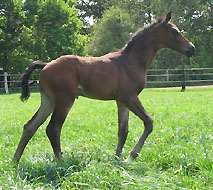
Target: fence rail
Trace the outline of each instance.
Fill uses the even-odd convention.
[[[148,71],[147,76],[147,87],[166,87],[181,86],[183,90],[184,84],[185,86],[204,85],[213,85],[213,68],[193,68],[185,69],[184,67],[181,69],[153,69]]]
[[[187,69],[181,68],[183,69],[152,69],[148,71],[147,76],[147,88],[152,87],[158,88],[159,87],[174,87],[179,86],[183,88],[185,84],[185,86],[204,85],[213,85],[213,68],[193,68]],[[21,75],[22,74],[9,74],[5,72],[6,73],[0,74],[0,89],[5,91],[5,93],[9,94],[9,90],[15,89],[19,89],[20,87],[20,83],[19,79]],[[38,82],[39,74],[32,74],[31,77],[30,81],[31,85],[31,88],[37,88],[38,86]]]

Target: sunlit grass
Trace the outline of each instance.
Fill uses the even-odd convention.
[[[11,160],[21,135],[24,123],[35,113],[39,106],[40,102],[40,98],[39,93],[32,93],[30,98],[26,103],[22,103],[19,99],[19,94],[4,95],[0,95],[0,166],[0,189],[112,189],[211,189],[213,180],[212,171],[212,156],[213,98],[213,88],[198,88],[188,89],[184,92],[180,92],[180,89],[147,89],[139,96],[144,106],[154,119],[154,130],[147,140],[139,156],[134,162],[130,164],[123,162],[141,135],[143,130],[143,123],[131,113],[129,123],[129,135],[121,157],[116,159],[115,150],[117,142],[117,110],[115,102],[111,101],[106,102],[86,99],[81,97],[76,101],[67,118],[62,131],[62,139],[63,159],[59,162],[55,161],[51,147],[45,132],[47,121],[41,126],[26,148],[22,158],[18,166],[11,164]]]

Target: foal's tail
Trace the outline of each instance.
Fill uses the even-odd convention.
[[[27,67],[25,71],[21,76],[20,81],[21,79],[21,84],[22,92],[21,97],[20,97],[22,101],[24,101],[28,99],[30,95],[29,84],[29,78],[31,74],[35,69],[40,68],[44,68],[47,64],[48,63],[44,63],[40,61],[35,61],[33,62]]]

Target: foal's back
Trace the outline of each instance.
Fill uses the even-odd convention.
[[[107,100],[116,99],[118,95],[119,89],[119,83],[124,80],[125,76],[125,72],[119,61],[119,57],[123,55],[119,52],[114,52],[101,57],[84,57],[69,55],[63,56],[47,64],[47,66],[41,71],[40,80],[40,85],[42,89],[42,86],[49,87],[50,95],[56,91],[63,91],[65,90],[72,95],[78,96],[79,95],[87,97],[96,99]],[[66,88],[63,87],[66,86]]]

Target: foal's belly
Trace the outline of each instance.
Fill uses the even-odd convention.
[[[78,96],[81,96],[93,99],[106,100],[112,100],[116,99],[116,90],[108,89],[103,86],[101,87],[96,86],[90,87],[92,86],[88,87],[84,87],[83,85],[79,84],[78,85]]]

